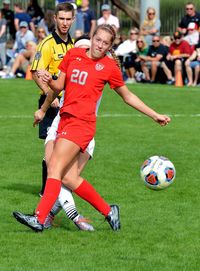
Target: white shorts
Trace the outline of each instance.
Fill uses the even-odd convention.
[[[48,142],[52,140],[54,141],[56,138],[57,134],[57,130],[60,119],[59,111],[57,115],[54,119],[50,128],[49,129],[47,133],[47,136],[45,140],[45,146],[47,143]],[[93,154],[95,146],[95,142],[94,138],[93,138],[88,145],[86,149],[87,153],[89,154],[92,159],[93,155]]]

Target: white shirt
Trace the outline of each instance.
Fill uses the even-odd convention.
[[[120,26],[118,17],[115,16],[111,14],[110,15],[106,21],[104,18],[104,17],[99,18],[97,21],[97,25],[107,24],[111,25],[115,25],[118,29]]]
[[[129,39],[127,40],[126,40],[118,46],[118,47],[115,51],[116,55],[119,56],[123,56],[132,52],[132,53],[136,53],[137,50],[136,45],[136,40],[133,41]]]
[[[193,33],[186,35],[183,39],[187,41],[190,45],[194,45],[198,44],[199,40],[199,33],[196,29],[194,32],[193,30]]]

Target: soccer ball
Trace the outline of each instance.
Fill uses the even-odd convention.
[[[146,160],[145,160],[141,167],[140,171],[141,177],[146,186],[151,189],[158,190],[164,189],[168,187],[171,183],[172,184],[175,178],[176,172],[175,168],[173,164],[168,158],[161,156],[153,156]]]

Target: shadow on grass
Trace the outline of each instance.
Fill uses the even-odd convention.
[[[3,189],[11,191],[18,191],[23,193],[26,194],[38,195],[38,194],[40,190],[40,187],[39,189],[38,185],[29,184],[15,183],[14,184],[10,184],[6,185],[5,184],[1,186],[1,189]]]

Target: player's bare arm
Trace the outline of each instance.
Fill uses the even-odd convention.
[[[42,80],[46,83],[47,83],[50,88],[55,92],[56,92],[56,96],[57,95],[65,88],[65,80],[66,74],[64,72],[60,72],[59,76],[57,80],[52,80],[52,78],[48,72],[46,70],[43,76],[42,75]]]
[[[115,91],[121,96],[125,103],[126,103],[137,110],[150,117],[162,126],[164,126],[168,124],[171,120],[168,116],[159,114],[149,107],[143,102],[134,94],[128,90],[128,89],[125,84],[124,86],[116,88]]]
[[[38,86],[43,92],[45,94],[47,94],[49,89],[48,84],[43,81],[41,76],[39,76],[37,71],[32,71],[32,75],[34,80]]]
[[[49,87],[48,84],[43,81],[42,78],[42,74],[41,72],[43,71],[41,71],[35,70],[37,71],[32,71],[33,78],[36,83],[46,96],[49,91]],[[58,106],[59,108],[59,101],[56,97],[53,101],[52,99],[51,107],[57,108]]]

